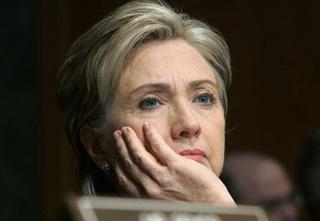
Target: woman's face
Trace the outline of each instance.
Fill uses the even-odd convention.
[[[197,161],[212,170],[215,174],[219,175],[222,169],[224,154],[224,135],[225,125],[224,112],[218,94],[218,87],[213,70],[195,49],[183,40],[172,40],[168,41],[156,41],[146,44],[139,48],[133,60],[121,77],[111,109],[110,118],[116,130],[128,125],[134,130],[141,141],[148,149],[148,142],[147,142],[142,129],[143,123],[147,121],[155,127],[162,136],[165,141],[176,153]]]

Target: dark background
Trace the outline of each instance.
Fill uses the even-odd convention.
[[[37,117],[40,113],[38,103],[38,93],[37,54],[37,40],[36,27],[37,19],[36,15],[37,11],[37,4],[35,0],[2,0],[0,6],[0,117],[0,221],[19,220],[37,220],[38,214],[38,197],[39,193],[38,170],[38,150]]]
[[[1,213],[0,220],[56,220],[65,194],[76,189],[78,185],[74,159],[70,148],[66,141],[55,96],[55,80],[56,74],[71,43],[94,23],[102,18],[112,9],[127,1],[115,0],[1,0],[1,28],[0,33],[1,55],[0,96],[1,100],[0,121],[0,199]],[[233,72],[233,83],[229,91],[229,111],[226,150],[253,150],[271,155],[282,162],[292,178],[295,179],[296,165],[299,158],[300,149],[307,138],[315,129],[320,127],[319,77],[320,65],[318,54],[320,50],[320,14],[318,1],[280,1],[228,0],[224,1],[206,0],[191,1],[183,0],[168,1],[192,16],[208,22],[223,33],[231,49]]]

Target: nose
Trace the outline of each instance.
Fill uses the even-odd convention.
[[[184,105],[175,109],[171,119],[172,124],[171,129],[171,135],[173,139],[174,139],[189,138],[187,139],[195,138],[199,136],[201,132],[201,128],[200,123],[198,119],[197,113],[189,106],[188,105]]]

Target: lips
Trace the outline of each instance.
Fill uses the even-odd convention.
[[[184,150],[180,152],[179,151],[179,155],[180,155],[187,158],[197,161],[201,161],[206,158],[206,153],[203,151],[199,149],[186,149],[188,150]]]

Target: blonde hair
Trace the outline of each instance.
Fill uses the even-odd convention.
[[[108,112],[112,105],[114,93],[122,73],[130,62],[135,52],[141,45],[151,41],[158,40],[162,41],[174,39],[183,39],[197,50],[213,68],[218,82],[220,99],[226,114],[227,108],[226,88],[231,82],[231,72],[229,51],[227,45],[219,32],[200,21],[193,19],[186,15],[175,11],[163,1],[141,0],[143,1],[132,1],[118,8],[109,16],[104,18],[76,40],[70,49],[58,77],[57,94],[60,107],[63,112],[68,139],[72,146],[77,150],[79,161],[84,193],[94,194],[96,185],[94,176],[99,170],[90,159],[80,140],[80,130],[82,126],[88,125],[94,128],[104,136],[111,137],[109,126]]]

